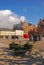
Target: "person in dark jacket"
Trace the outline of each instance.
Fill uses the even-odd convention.
[[[33,42],[34,44],[37,40],[37,35],[35,33],[33,36]]]

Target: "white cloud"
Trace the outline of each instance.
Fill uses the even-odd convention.
[[[21,16],[20,19],[20,21],[24,22],[25,21],[25,17],[23,16]]]
[[[12,14],[11,10],[0,10],[0,14],[5,15],[3,16],[11,15]]]
[[[0,25],[1,29],[3,27],[9,28],[12,28],[14,24],[20,23],[20,21],[24,22],[25,21],[25,17],[24,16],[20,16],[20,17],[16,14],[10,10],[0,10]]]

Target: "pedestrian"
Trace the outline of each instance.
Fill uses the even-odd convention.
[[[34,44],[37,40],[37,35],[35,33],[33,36],[33,42]]]
[[[32,41],[32,36],[30,34],[30,41]]]
[[[39,42],[41,39],[40,34],[39,36],[38,34]]]

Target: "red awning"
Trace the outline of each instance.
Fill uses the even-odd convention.
[[[31,36],[28,34],[24,34],[24,38],[29,38]]]

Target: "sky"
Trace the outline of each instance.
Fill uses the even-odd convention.
[[[25,20],[29,23],[31,23],[35,25],[37,25],[39,21],[39,20],[44,18],[44,0],[0,0],[0,27],[7,27],[12,28],[13,25],[20,22],[20,21],[24,22]]]

